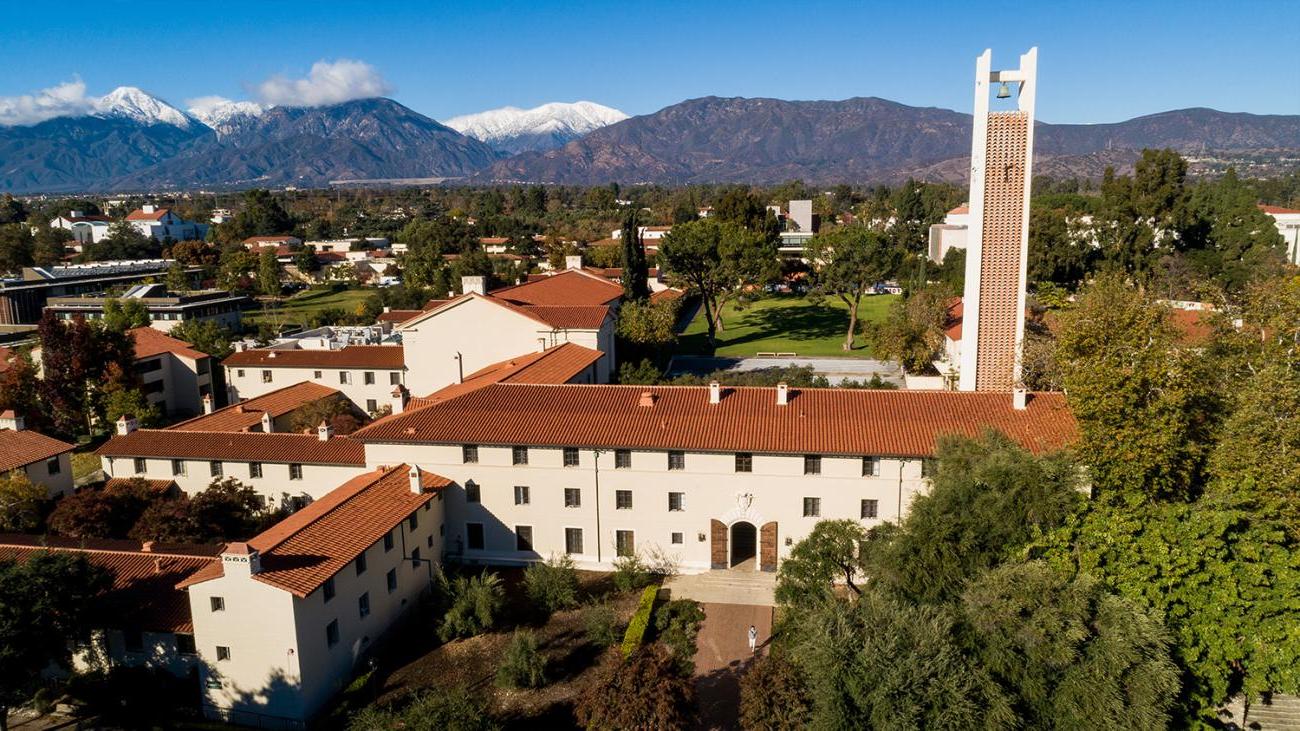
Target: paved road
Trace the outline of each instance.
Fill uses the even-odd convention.
[[[705,603],[703,607],[706,617],[697,637],[697,652],[695,657],[697,702],[700,710],[700,729],[738,729],[739,680],[745,669],[755,656],[747,647],[747,631],[751,624],[758,630],[758,654],[764,653],[772,630],[773,608],[769,606]]]
[[[668,377],[686,374],[707,374],[717,370],[751,371],[769,368],[796,366],[800,367],[811,366],[816,374],[825,376],[833,385],[844,379],[867,380],[877,374],[884,380],[903,386],[903,377],[899,365],[893,362],[861,358],[819,358],[761,357],[733,358],[698,356],[675,356],[669,366]]]

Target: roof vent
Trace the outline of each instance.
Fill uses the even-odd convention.
[[[262,431],[269,434],[274,432],[274,422],[269,412],[263,412],[261,419]]]
[[[154,550],[155,542],[153,541],[144,541],[141,545],[141,552],[151,552]]]
[[[211,394],[204,394],[202,400],[203,414],[211,414],[214,410],[214,403]]]
[[[1013,406],[1015,410],[1023,410],[1027,409],[1028,395],[1027,389],[1023,387],[1018,387],[1013,389],[1012,393],[1013,401]]]
[[[0,429],[10,429],[14,431],[25,431],[25,422],[24,417],[18,414],[13,409],[8,409],[0,413]]]
[[[486,278],[483,276],[462,276],[462,294],[471,294],[486,295]]]
[[[273,350],[269,350],[267,353],[267,358],[269,359],[273,359],[277,357],[277,353]]]
[[[779,406],[783,406],[788,405],[789,393],[788,384],[781,382],[777,384],[776,391],[776,404]]]
[[[653,392],[645,391],[640,394],[639,402],[639,406],[644,407],[653,407],[657,399],[657,395]]]
[[[416,431],[414,427],[407,427],[405,430],[405,434],[409,435],[413,435],[417,432]]]
[[[318,439],[321,441],[326,441],[333,437],[334,429],[327,421],[324,420],[318,425],[317,430]]]
[[[720,403],[721,393],[721,387],[719,381],[713,381],[709,383],[709,404],[716,404]]]
[[[408,475],[410,490],[413,494],[422,494],[423,490],[421,476],[421,471],[418,466],[412,465],[408,471]]]
[[[403,413],[408,400],[408,393],[402,385],[397,385],[390,394],[391,414],[397,414]]]
[[[565,266],[566,270],[571,270],[582,269],[582,255],[565,255]]]
[[[116,433],[123,436],[132,433],[138,429],[138,421],[134,415],[123,414],[116,422]]]

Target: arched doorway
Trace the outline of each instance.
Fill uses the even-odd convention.
[[[757,530],[753,524],[745,521],[738,521],[730,527],[730,537],[731,553],[729,567],[735,567],[756,557],[757,549]]]

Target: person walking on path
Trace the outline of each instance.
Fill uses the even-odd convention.
[[[748,647],[751,653],[756,652],[756,647],[758,632],[755,626],[751,625],[748,630]]]

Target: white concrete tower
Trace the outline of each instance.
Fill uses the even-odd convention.
[[[1020,56],[1019,69],[991,71],[991,50],[986,50],[976,61],[970,190],[970,209],[964,295],[959,391],[1017,391],[1016,406],[1023,407],[1021,375],[1024,334],[1030,190],[1032,170],[1037,47]],[[990,97],[995,94],[1000,99],[1015,97],[1016,109],[990,112]]]

